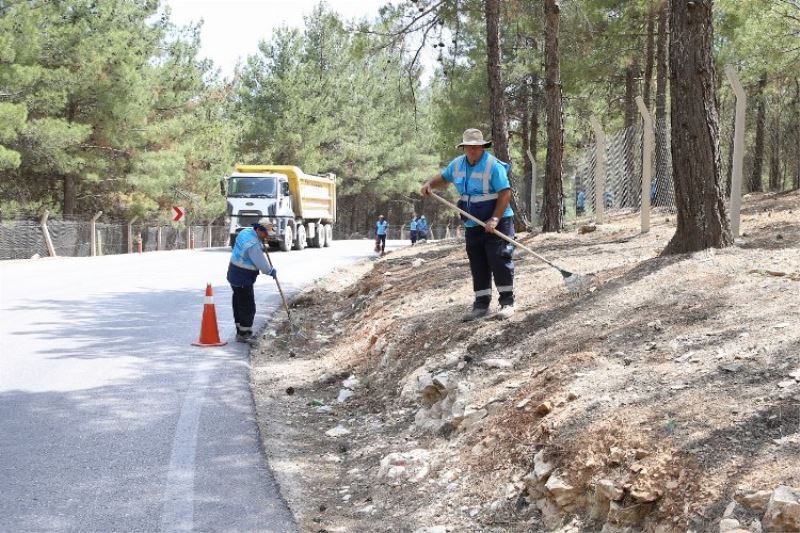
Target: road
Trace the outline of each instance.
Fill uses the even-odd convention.
[[[80,258],[0,262],[0,531],[233,531],[294,531],[293,518],[280,496],[262,452],[249,385],[248,347],[234,340],[229,288],[224,279],[229,253],[223,249]],[[330,248],[271,254],[285,291],[290,294],[334,269],[373,254],[371,241],[339,241]],[[190,346],[198,337],[206,283],[212,282],[221,338],[230,342],[224,347],[206,348]],[[259,326],[280,304],[272,279],[260,276],[256,286]]]

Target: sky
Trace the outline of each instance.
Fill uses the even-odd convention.
[[[178,25],[183,25],[203,19],[201,34],[201,54],[211,59],[226,78],[231,76],[238,61],[256,52],[259,41],[270,39],[273,28],[285,25],[301,28],[303,24],[303,16],[310,14],[319,0],[164,0],[164,4],[169,5],[172,11],[171,20]],[[385,4],[387,0],[327,0],[327,5],[346,19],[376,18],[380,5]]]

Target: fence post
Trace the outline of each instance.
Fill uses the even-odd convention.
[[[186,224],[186,249],[189,250],[193,248],[193,241],[192,243],[193,238],[191,226],[187,217],[185,224]]]
[[[537,215],[536,192],[537,171],[536,164],[534,157],[529,148],[526,152],[531,163],[532,169],[530,201],[530,213],[531,225],[533,226],[537,225]]]
[[[40,221],[40,222],[49,256],[52,257],[57,257],[56,252],[51,239],[47,226],[47,222],[49,215],[49,210],[45,210]]]
[[[637,96],[636,101],[638,109],[644,120],[643,170],[642,179],[641,208],[641,233],[647,233],[650,228],[650,202],[652,175],[652,166],[654,147],[655,142],[653,120],[651,115],[641,96]]]
[[[596,223],[603,223],[604,217],[604,194],[606,170],[606,145],[605,134],[599,121],[594,115],[590,119],[591,125],[594,131],[596,139],[596,157],[595,180],[595,219]]]
[[[132,227],[133,223],[138,219],[138,216],[134,216],[127,224],[127,239],[128,253],[131,254],[133,253],[133,246]]]
[[[745,121],[746,115],[747,97],[736,71],[732,66],[728,65],[725,70],[728,79],[733,88],[736,98],[735,125],[733,152],[733,163],[730,196],[731,211],[730,216],[732,235],[734,239],[739,236],[740,226],[741,193],[743,172]]]
[[[207,225],[207,248],[211,248],[213,244],[212,239],[212,226],[210,222]]]
[[[97,250],[97,244],[96,223],[97,219],[102,215],[103,211],[99,211],[91,220],[91,256],[93,257],[98,255]]]
[[[102,256],[103,255],[102,244],[102,235],[98,233],[97,236],[97,252],[98,256]]]
[[[159,225],[157,228],[156,251],[158,251],[162,250],[162,227],[159,223]]]
[[[444,239],[450,239],[450,229],[449,225],[447,226],[446,226]]]

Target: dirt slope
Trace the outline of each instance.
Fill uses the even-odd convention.
[[[736,247],[668,258],[656,257],[674,231],[674,215],[654,214],[652,231],[641,236],[635,216],[619,216],[584,236],[575,231],[525,238],[526,244],[573,271],[595,274],[601,283],[595,290],[577,296],[566,293],[560,274],[521,253],[517,257],[517,312],[513,320],[461,324],[458,317],[471,304],[471,281],[462,243],[423,244],[330,277],[299,297],[292,305],[308,339],[286,335],[286,324],[266,331],[261,346],[253,352],[253,384],[266,451],[285,494],[304,531],[408,531],[440,525],[439,531],[719,531],[723,515],[745,531],[778,531],[781,517],[765,516],[766,501],[777,486],[800,486],[800,194],[746,197],[742,241]],[[346,383],[352,396],[337,402],[349,376],[357,378]],[[334,428],[346,435],[327,435]]]

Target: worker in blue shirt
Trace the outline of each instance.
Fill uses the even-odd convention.
[[[417,241],[418,235],[418,221],[416,216],[414,216],[409,224],[410,234],[411,245],[413,246]]]
[[[423,215],[418,219],[417,230],[417,237],[419,241],[423,240],[427,241],[428,225],[425,215]]]
[[[510,206],[511,190],[507,173],[510,165],[498,159],[485,150],[492,142],[483,138],[482,132],[476,129],[468,129],[463,133],[462,142],[456,147],[464,149],[464,155],[457,157],[442,171],[423,185],[420,192],[425,197],[435,189],[444,189],[452,182],[460,195],[459,207],[485,223],[485,229],[470,219],[464,221],[466,237],[466,251],[469,259],[475,299],[471,310],[462,317],[463,322],[488,316],[492,293],[492,277],[499,294],[500,309],[495,316],[500,319],[507,319],[513,315],[514,309],[513,280],[514,273],[513,246],[496,235],[496,231],[514,238],[513,212]]]
[[[586,194],[582,189],[577,193],[576,200],[576,215],[579,216],[584,215],[585,209]]]
[[[375,251],[380,252],[383,256],[385,253],[385,249],[386,237],[388,230],[389,223],[388,222],[383,215],[380,215],[376,224],[376,234]]]
[[[232,299],[233,314],[236,326],[236,341],[252,343],[253,339],[253,325],[256,309],[253,286],[260,271],[276,279],[277,270],[271,265],[264,252],[262,243],[266,241],[271,224],[268,218],[261,218],[258,222],[240,232],[236,238],[232,251],[227,273],[227,280],[231,286],[233,294]]]

